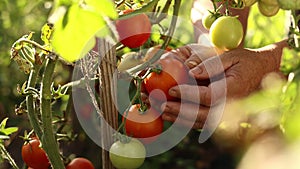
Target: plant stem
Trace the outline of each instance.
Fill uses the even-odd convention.
[[[52,168],[57,169],[65,169],[65,167],[62,159],[61,158],[58,145],[55,137],[55,133],[53,132],[52,123],[51,101],[52,97],[51,92],[52,77],[57,60],[57,56],[56,55],[54,59],[48,58],[47,61],[45,71],[43,76],[41,94],[41,112],[43,125],[43,129],[44,133],[42,139],[42,145],[47,154],[50,161],[52,165]]]
[[[35,104],[33,95],[31,94],[26,97],[26,102],[28,114],[29,120],[34,130],[36,135],[40,138],[42,137],[43,133],[37,116],[36,111],[34,104]],[[41,67],[40,65],[35,65],[34,69],[32,70],[31,71],[28,79],[28,83],[27,88],[31,87],[34,88],[36,84],[38,74]]]
[[[6,149],[3,144],[0,143],[0,146],[1,152],[9,162],[13,168],[14,169],[19,169],[19,168],[16,164],[14,160],[10,155],[8,151]]]

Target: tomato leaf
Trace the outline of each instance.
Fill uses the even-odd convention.
[[[74,3],[67,8],[62,16],[58,17],[54,23],[54,28],[53,39],[52,44],[55,51],[63,58],[67,61],[71,62],[75,61],[79,59],[87,53],[96,44],[95,38],[95,34],[101,29],[106,26],[106,22],[104,17],[116,18],[118,16],[115,12],[114,7],[111,1],[107,0],[100,1],[94,0],[89,0],[82,4]],[[58,8],[57,13],[61,13],[62,10]]]
[[[6,135],[7,136],[17,131],[18,129],[18,127],[10,127],[6,128],[6,125],[8,118],[6,118],[1,122],[0,127],[0,131],[1,135]]]

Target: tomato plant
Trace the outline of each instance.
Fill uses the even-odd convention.
[[[123,115],[123,121],[124,119],[125,123],[126,134],[133,137],[138,138],[143,138],[154,137],[154,138],[144,139],[146,143],[147,142],[151,142],[155,139],[155,136],[157,136],[162,133],[163,129],[163,121],[161,116],[154,108],[150,108],[144,112],[139,112],[140,106],[141,105],[137,104],[136,105],[132,105],[129,110],[127,116],[125,121],[125,117],[124,116],[126,115]]]
[[[116,21],[116,28],[119,35],[120,42],[124,45],[130,48],[135,48],[139,47],[145,43],[149,38],[151,33],[151,24],[149,19],[147,15],[143,13],[139,14],[138,14],[131,17],[127,17],[121,18],[120,19]],[[133,9],[128,9],[122,12],[125,14],[130,13],[134,11]]]
[[[94,164],[93,166],[92,162],[85,158],[74,158],[66,167],[66,169],[95,169]]]
[[[223,16],[219,18],[212,24],[212,25],[209,33],[211,41],[213,45],[220,49],[226,50],[230,50],[235,48],[238,47],[241,42],[242,41],[244,32],[243,31],[243,27],[241,23],[236,16]]]
[[[175,57],[165,57],[158,60],[157,64],[161,66],[161,70],[162,69],[160,73],[154,72],[150,73],[144,80],[144,84],[147,91],[150,95],[152,97],[159,100],[164,101],[165,99],[170,100],[175,100],[177,99],[171,96],[168,94],[170,88],[180,84],[184,84],[188,82],[188,70],[184,63]],[[160,90],[160,92],[156,92],[155,89]]]
[[[45,152],[40,146],[40,142],[38,139],[34,138],[22,146],[22,158],[26,164],[30,167],[38,169],[47,169],[50,165],[49,161]]]
[[[206,12],[202,18],[202,25],[208,30],[209,30],[214,21],[217,19],[217,15],[215,15],[209,12],[207,12],[207,14]]]
[[[135,169],[141,166],[144,162],[146,155],[146,151],[144,145],[138,140],[133,138],[128,142],[124,143],[120,141],[113,143],[109,151],[109,156],[112,163],[117,169]]]

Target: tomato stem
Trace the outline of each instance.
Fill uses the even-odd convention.
[[[36,134],[39,138],[41,138],[43,134],[37,115],[37,112],[34,106],[35,103],[34,98],[32,94],[31,94],[27,96],[26,97],[26,102],[28,114],[29,119],[30,123],[32,126]],[[39,65],[35,65],[33,69],[31,71],[28,80],[27,88],[31,88],[35,87],[37,79],[41,66]]]
[[[40,103],[41,107],[41,111],[43,126],[43,135],[41,139],[43,147],[47,154],[52,166],[52,168],[63,169],[65,168],[63,161],[61,158],[58,146],[52,126],[52,120],[51,103],[52,97],[51,90],[52,78],[57,60],[58,56],[52,53],[48,55],[53,55],[53,59],[52,57],[47,58],[47,61],[42,81],[42,87],[40,95],[41,99]]]

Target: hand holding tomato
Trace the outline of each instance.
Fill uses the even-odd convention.
[[[235,49],[224,53],[219,56],[213,57],[204,61],[189,71],[189,74],[196,79],[199,80],[211,79],[212,81],[208,86],[188,85],[186,84],[173,87],[169,90],[169,94],[174,97],[178,97],[189,102],[176,102],[168,101],[162,105],[163,114],[162,117],[164,120],[171,121],[179,120],[181,123],[191,125],[195,120],[194,128],[201,128],[205,121],[208,113],[212,106],[217,106],[220,100],[219,99],[225,96],[228,98],[237,98],[249,95],[252,92],[259,88],[262,78],[268,73],[279,69],[281,55],[282,53],[282,48],[287,46],[286,41],[282,41],[274,45],[270,45],[260,49],[255,50],[245,49]],[[224,74],[224,78],[216,78],[223,72]],[[193,113],[197,113],[197,120],[190,118],[195,116]],[[178,116],[180,111],[184,111],[179,118]],[[199,93],[198,98],[195,92]],[[213,88],[218,90],[212,90]]]
[[[154,72],[150,73],[144,80],[145,87],[150,96],[156,99],[161,101],[168,100],[172,100],[176,99],[168,94],[168,91],[170,88],[179,84],[183,84],[188,82],[188,78],[187,69],[183,62],[177,58],[175,57],[163,57],[158,62],[158,66],[162,67],[160,73]]]

